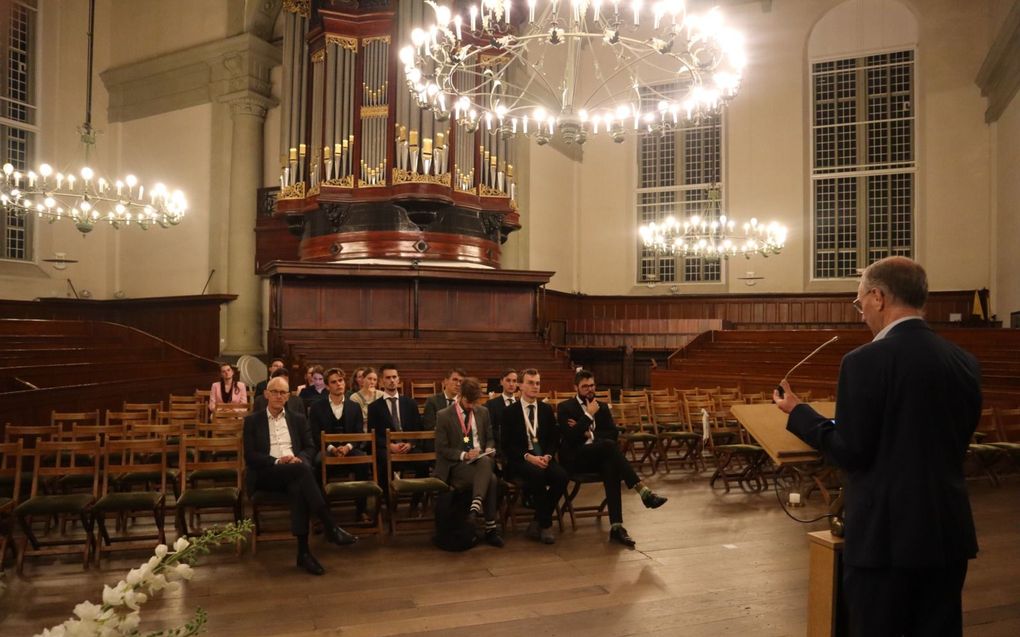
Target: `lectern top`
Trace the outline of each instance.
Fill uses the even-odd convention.
[[[732,413],[762,447],[777,466],[816,461],[821,459],[820,453],[786,430],[787,416],[772,404],[757,404],[753,405],[733,405]],[[813,402],[809,405],[822,415],[831,418],[835,415],[835,402]]]

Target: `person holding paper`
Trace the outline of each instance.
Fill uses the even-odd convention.
[[[945,636],[962,634],[961,594],[969,559],[975,558],[978,546],[963,470],[965,454],[982,412],[980,368],[973,356],[934,333],[922,317],[928,291],[927,275],[921,265],[904,257],[890,257],[875,262],[864,271],[853,304],[874,335],[874,340],[845,355],[840,366],[835,421],[825,418],[801,402],[785,380],[781,384],[785,395],[774,392],[773,400],[788,417],[787,429],[824,454],[827,461],[845,469],[845,537],[843,587],[851,635],[874,637],[908,635]]]
[[[453,404],[438,411],[436,415],[436,476],[458,490],[471,490],[473,498],[469,513],[472,519],[484,513],[486,543],[501,548],[504,544],[497,525],[498,499],[498,483],[494,474],[494,458],[495,444],[490,424],[488,411],[483,407],[481,387],[477,379],[469,377],[462,380],[459,396]]]

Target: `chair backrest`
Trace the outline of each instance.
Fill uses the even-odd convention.
[[[434,461],[436,457],[435,451],[419,451],[414,453],[400,454],[387,453],[387,476],[392,476],[395,464],[398,468],[405,463]],[[387,429],[386,434],[387,450],[390,444],[408,442],[413,445],[415,441],[435,440],[435,431],[395,431]]]
[[[536,395],[536,400],[540,402],[545,400],[549,398],[551,393],[547,392],[541,392],[537,394]]]
[[[130,438],[120,440],[108,439],[103,447],[104,467],[102,493],[105,497],[110,491],[111,476],[116,481],[126,475],[143,473],[160,475],[160,493],[166,493],[167,469],[167,449],[164,438]]]
[[[206,437],[198,436],[184,436],[181,440],[179,451],[180,487],[180,494],[184,493],[188,486],[188,475],[192,472],[200,470],[212,470],[229,469],[236,471],[236,486],[240,491],[242,487],[243,473],[243,450],[241,436]],[[231,453],[231,457],[224,457]]]
[[[358,434],[321,434],[321,457],[322,485],[329,483],[328,466],[347,466],[368,465],[371,469],[372,481],[378,483],[377,466],[375,459],[375,436],[373,432]],[[362,455],[334,456],[329,455],[326,450],[329,445],[340,446],[351,443],[367,443],[367,452]]]
[[[616,403],[611,405],[614,421],[619,426],[636,430],[640,429],[642,423],[639,408],[637,403]]]
[[[243,420],[231,420],[226,421],[207,423],[198,423],[195,430],[197,435],[205,437],[241,437],[243,430]]]
[[[721,392],[725,394],[731,394],[739,397],[743,396],[741,385],[729,387],[721,387]]]
[[[91,412],[59,412],[55,410],[51,412],[51,425],[55,425],[59,426],[66,431],[70,431],[74,424],[82,424],[101,425],[100,411],[97,409]]]
[[[655,400],[657,398],[667,398],[672,397],[672,395],[669,388],[661,388],[657,389],[646,389],[647,394],[651,400]]]
[[[196,413],[196,399],[194,395],[178,395],[170,394],[168,399],[167,406],[167,411],[184,410],[189,410]]]
[[[209,416],[208,404],[211,396],[211,390],[196,390],[194,394],[194,400],[197,417],[201,420],[208,420]]]
[[[92,497],[98,496],[100,444],[98,440],[92,440],[58,441],[38,441],[34,450],[35,459],[32,482],[31,497],[38,495],[40,486],[58,478],[71,475],[92,476]]]
[[[596,400],[605,403],[612,403],[611,389],[605,389],[603,390],[596,390],[594,394]]]
[[[999,430],[1002,441],[1009,442],[1020,442],[1020,408],[1008,409],[996,408],[995,412]]]
[[[142,411],[149,413],[150,422],[155,419],[156,413],[163,410],[163,401],[152,403],[134,403],[125,401],[121,410],[125,412]]]
[[[107,410],[105,413],[105,425],[117,425],[133,423],[149,423],[153,422],[150,412],[146,410],[126,411],[118,412]]]
[[[17,441],[0,443],[0,478],[5,478],[4,483],[10,485],[11,489],[9,494],[4,491],[0,491],[0,497],[8,494],[17,506],[21,492],[21,484],[23,461],[25,451],[22,440]]]
[[[683,425],[685,421],[682,405],[679,400],[674,399],[672,400],[655,400],[652,404],[652,415],[653,419],[658,426],[670,425],[671,426]]]
[[[186,409],[172,409],[168,411],[163,411],[157,412],[156,424],[181,424],[186,426],[190,425],[193,426],[201,420],[193,407]]]
[[[543,402],[549,405],[553,408],[554,412],[559,404],[565,401],[569,400],[569,398],[552,397],[550,398],[546,398]]]
[[[95,440],[102,444],[112,438],[124,438],[127,430],[127,424],[109,425],[86,425],[74,424],[70,433],[66,432],[61,432],[60,436],[65,440]]]
[[[561,400],[567,399],[573,397],[576,393],[572,391],[561,391],[557,390],[552,392],[553,398]]]
[[[701,425],[702,419],[701,413],[703,409],[712,412],[716,411],[714,401],[710,395],[694,395],[692,396],[687,396],[684,401],[684,405],[686,420],[688,424],[695,428]]]
[[[131,423],[128,428],[128,436],[134,438],[168,438],[177,436],[178,437],[184,434],[184,425],[177,423],[156,424],[136,423]]]
[[[38,441],[50,441],[58,438],[61,430],[59,425],[25,426],[7,424],[5,428],[4,433],[4,443],[9,442],[22,441],[24,449],[34,449]]]
[[[435,382],[419,382],[413,381],[410,383],[411,387],[411,397],[417,401],[422,401],[427,400],[427,398],[437,393],[436,384]]]

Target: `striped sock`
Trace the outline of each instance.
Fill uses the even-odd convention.
[[[488,533],[488,531],[493,531],[497,529],[497,522],[493,520],[485,520],[485,529]]]
[[[471,505],[470,510],[475,513],[478,514],[482,512],[482,498],[474,498]]]

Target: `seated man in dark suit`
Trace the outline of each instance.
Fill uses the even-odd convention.
[[[518,378],[516,371],[512,369],[507,369],[502,374],[500,381],[502,391],[501,394],[487,401],[485,405],[490,414],[493,432],[498,447],[501,449],[500,441],[501,431],[501,421],[504,411],[517,401],[516,394],[517,390]]]
[[[559,433],[552,408],[547,403],[537,402],[540,389],[540,373],[534,368],[521,371],[521,399],[506,409],[503,415],[502,432],[503,455],[506,459],[508,479],[523,481],[524,488],[532,494],[536,513],[527,531],[527,536],[547,544],[552,544],[556,541],[552,529],[552,515],[565,491],[568,478],[567,473],[554,459],[559,443]]]
[[[290,412],[304,416],[304,403],[297,396],[290,394],[286,400],[285,409]],[[256,413],[267,410],[268,402],[264,388],[263,391],[256,395],[253,402],[253,409],[252,413]],[[273,371],[269,380],[277,377],[281,377],[287,380],[289,386],[289,373],[286,366]]]
[[[314,445],[316,450],[316,465],[321,463],[321,434],[346,434],[365,433],[366,429],[363,421],[360,407],[356,404],[347,402],[345,393],[346,385],[344,371],[335,367],[324,372],[327,382],[328,394],[325,398],[314,403],[309,410],[309,422]],[[337,447],[331,444],[326,449],[326,453],[332,456],[364,456],[367,452],[366,443],[348,444]],[[367,465],[355,465],[350,468],[357,480],[370,480],[370,474]],[[363,498],[359,498],[356,502],[358,516],[364,515],[366,502]],[[331,469],[341,469],[335,466]]]
[[[270,379],[273,378],[273,373],[279,369],[286,369],[286,362],[281,358],[274,358],[271,359],[267,369],[267,379],[256,384],[254,395],[258,397],[263,395]]]
[[[574,384],[577,394],[574,398],[563,401],[558,405],[557,414],[561,435],[560,460],[571,473],[597,473],[602,477],[608,506],[611,529],[609,539],[628,547],[634,547],[635,543],[623,526],[622,513],[621,480],[637,493],[646,507],[655,509],[668,500],[657,495],[642,483],[617,443],[619,434],[609,408],[599,403],[594,396],[596,384],[593,374],[589,370],[582,369],[575,374]]]
[[[406,442],[395,443],[391,445],[386,445],[386,431],[390,429],[396,431],[422,431],[423,427],[418,405],[412,398],[399,394],[400,383],[399,373],[395,365],[387,364],[380,368],[383,396],[370,404],[368,408],[368,430],[375,432],[380,481],[380,485],[385,492],[392,476],[386,475],[386,462],[387,454],[401,455],[411,452],[417,447]],[[417,477],[427,477],[429,473],[429,463],[401,464],[399,471],[413,471]],[[415,497],[420,500],[420,495]]]
[[[436,416],[439,411],[453,404],[459,394],[466,372],[459,368],[448,370],[442,382],[442,390],[427,399],[424,407],[423,422],[425,430],[434,430],[436,426]]]
[[[358,539],[335,524],[313,473],[315,449],[305,418],[301,415],[285,411],[284,404],[290,392],[285,378],[278,377],[270,380],[267,391],[268,409],[245,417],[243,439],[247,471],[246,480],[249,493],[257,491],[287,492],[291,515],[291,529],[298,542],[297,565],[313,574],[322,575],[325,569],[310,552],[308,544],[309,515],[313,514],[323,522],[326,540],[338,545],[351,544]]]
[[[494,474],[494,458],[495,444],[490,427],[488,411],[481,406],[482,394],[477,378],[466,378],[461,385],[457,401],[452,405],[439,411],[437,415],[436,438],[436,476],[458,490],[470,490],[473,496],[470,512],[472,520],[484,512],[485,522],[485,541],[492,546],[502,547],[504,543],[497,526],[498,496],[498,482]]]

